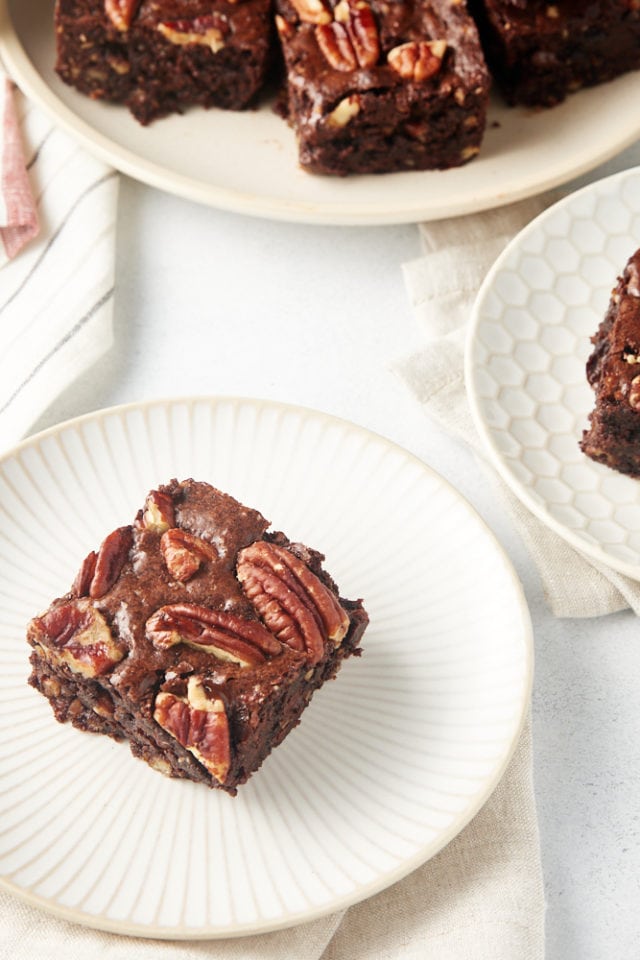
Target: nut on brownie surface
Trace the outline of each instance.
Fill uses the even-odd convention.
[[[336,673],[344,657],[360,653],[359,644],[369,619],[361,602],[344,599],[322,565],[323,555],[272,531],[262,515],[206,483],[175,480],[150,492],[132,524],[115,530],[83,561],[71,589],[29,624],[27,638],[32,648],[30,683],[49,700],[57,720],[128,742],[133,753],[167,775],[205,783],[233,794],[298,722],[314,691]]]

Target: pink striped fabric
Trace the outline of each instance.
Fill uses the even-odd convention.
[[[0,237],[2,244],[0,251],[0,264],[14,258],[29,241],[36,237],[39,231],[39,220],[27,173],[18,122],[13,100],[13,86],[10,79],[5,76],[0,78],[0,111],[1,115],[0,134],[0,191],[2,199],[0,203]]]
[[[112,315],[114,299],[115,239],[119,175],[112,168],[90,155],[12,84],[0,65],[0,453],[16,442],[34,427],[54,399],[110,349],[113,341]]]

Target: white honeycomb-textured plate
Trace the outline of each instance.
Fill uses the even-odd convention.
[[[205,398],[154,402],[99,412],[39,434],[0,460],[0,883],[9,891],[59,915],[100,928],[147,937],[200,938],[237,936],[290,926],[348,906],[396,882],[442,848],[474,815],[498,782],[514,747],[529,703],[532,667],[531,624],[519,583],[495,539],[468,504],[444,480],[406,452],[357,426],[308,410],[255,400]],[[26,622],[68,588],[81,558],[113,527],[130,522],[148,490],[173,476],[205,479],[261,510],[276,528],[321,550],[345,596],[363,596],[371,619],[360,658],[346,662],[338,678],[318,691],[298,726],[234,798],[197,784],[168,780],[131,756],[127,746],[55,723],[47,702],[26,683],[29,670]]]
[[[640,246],[640,169],[632,169],[598,182],[560,201],[525,228],[498,258],[481,288],[474,307],[466,357],[467,388],[474,420],[495,466],[512,489],[531,511],[583,553],[633,578],[640,579],[640,483],[587,458],[578,446],[595,398],[586,378],[585,365],[591,349],[590,341],[606,311],[611,291],[631,254]]]

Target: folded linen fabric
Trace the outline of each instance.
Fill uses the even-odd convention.
[[[445,429],[467,442],[482,459],[483,452],[467,403],[464,378],[464,347],[470,314],[474,299],[488,270],[510,240],[531,220],[558,199],[557,194],[548,194],[495,210],[438,222],[421,224],[419,228],[424,255],[403,266],[405,281],[414,312],[425,333],[425,349],[397,363],[398,371],[427,413]],[[582,555],[530,513],[495,474],[495,479],[516,526],[539,571],[549,605],[556,615],[564,617],[585,617],[598,616],[630,607],[636,614],[640,613],[640,584]]]
[[[0,256],[0,450],[19,440],[57,395],[108,350],[112,341],[112,317],[118,177],[114,170],[89,155],[18,92],[0,68],[1,161],[0,206],[2,249]]]

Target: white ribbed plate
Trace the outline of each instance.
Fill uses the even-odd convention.
[[[640,483],[586,457],[578,446],[594,403],[594,394],[587,381],[585,365],[592,348],[590,342],[604,316],[612,290],[629,257],[640,245],[640,167],[598,181],[562,200],[527,226],[509,245],[490,270],[476,299],[467,345],[467,389],[476,425],[496,468],[522,502],[547,525],[584,554],[628,576],[640,581]]]
[[[0,461],[0,870],[5,888],[57,914],[97,927],[149,937],[182,938],[233,936],[292,925],[349,905],[387,887],[433,855],[467,823],[496,785],[515,744],[529,700],[532,663],[530,620],[519,583],[496,541],[467,503],[440,477],[397,446],[352,425],[308,410],[254,400],[206,398],[155,402],[108,410],[72,421],[32,438]],[[47,702],[29,687],[25,625],[30,617],[67,589],[80,560],[113,527],[130,521],[148,489],[174,476],[205,479],[264,512],[275,527],[326,552],[327,565],[346,596],[363,596],[371,618],[362,657],[346,662],[337,680],[317,692],[301,723],[234,798],[191,783],[167,780],[131,756],[126,746],[55,723]]]

